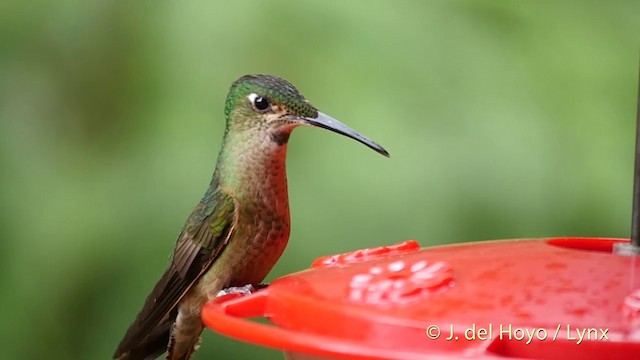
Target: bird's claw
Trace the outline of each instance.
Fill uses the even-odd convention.
[[[254,292],[267,287],[269,284],[259,284],[254,287],[252,284],[250,284],[240,287],[230,287],[222,290],[217,293],[216,297],[220,297],[233,294],[234,295],[238,295],[245,296],[250,295]]]
[[[259,290],[266,288],[270,285],[265,283],[260,283],[255,286],[256,291]]]

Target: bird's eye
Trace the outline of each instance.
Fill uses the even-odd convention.
[[[265,98],[261,96],[257,96],[253,101],[253,103],[256,109],[260,111],[262,111],[267,110],[270,106],[269,101]]]

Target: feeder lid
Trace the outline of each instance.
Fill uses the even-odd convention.
[[[420,249],[418,242],[407,241],[391,246],[372,248],[316,259],[310,269],[277,279],[266,288],[247,296],[228,295],[207,303],[202,313],[203,322],[210,329],[241,340],[290,352],[346,359],[526,359],[640,359],[640,258],[614,255],[610,252],[614,244],[629,241],[619,239],[572,238],[551,238],[480,242]],[[250,321],[246,317],[268,317],[275,327]]]

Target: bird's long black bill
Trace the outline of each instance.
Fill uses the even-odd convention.
[[[360,142],[386,157],[389,157],[389,153],[381,146],[375,142],[354,130],[337,120],[323,113],[319,112],[317,118],[303,118],[310,125],[311,125],[330,130],[348,137]]]

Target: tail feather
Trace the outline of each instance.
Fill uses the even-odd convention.
[[[180,344],[181,349],[176,347],[175,339],[172,335],[167,352],[167,360],[189,360],[194,352],[199,348],[199,344],[202,338],[198,338],[196,345],[188,343],[186,348],[184,348],[185,344]]]
[[[173,326],[167,351],[167,360],[189,360],[191,356],[199,347],[201,340],[200,336],[203,330],[203,325],[199,316],[179,311],[178,315]]]
[[[173,320],[171,317],[167,316],[151,331],[142,340],[132,344],[127,344],[121,343],[112,358],[119,360],[154,360],[167,351],[167,347],[169,343],[172,324]]]

